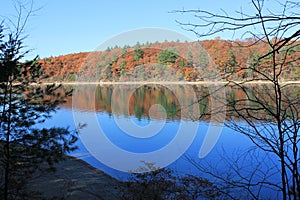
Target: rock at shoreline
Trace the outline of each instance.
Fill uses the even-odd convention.
[[[41,192],[44,197],[52,199],[52,198],[59,199],[109,199],[111,200],[116,199],[120,199],[122,184],[123,183],[113,178],[101,171],[93,167],[81,160],[69,156],[63,161],[59,162],[56,166],[56,171],[45,174],[37,174],[35,178],[31,181],[29,185],[31,190]]]

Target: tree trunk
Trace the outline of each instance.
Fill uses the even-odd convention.
[[[11,120],[12,102],[12,81],[13,80],[9,80],[8,84],[9,96],[8,95],[9,99],[8,102],[9,104],[7,120],[7,131],[5,145],[4,149],[5,149],[5,175],[4,182],[5,180],[4,187],[4,200],[8,200],[9,182],[10,164],[10,144],[11,126]],[[11,77],[9,78],[11,79]]]

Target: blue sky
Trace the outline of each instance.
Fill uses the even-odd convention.
[[[173,30],[187,36],[193,40],[198,40],[195,35],[182,29],[174,20],[187,21],[191,20],[187,16],[179,14],[169,13],[173,10],[188,9],[203,9],[218,13],[223,9],[229,12],[242,9],[245,11],[249,8],[250,1],[246,0],[170,0],[159,1],[159,0],[146,1],[130,0],[123,1],[119,0],[110,1],[96,0],[35,0],[33,3],[35,9],[40,8],[29,20],[27,24],[25,32],[28,36],[25,42],[28,47],[32,50],[31,55],[37,54],[41,57],[55,56],[78,52],[93,51],[97,46],[113,36],[129,30],[148,27],[155,27]],[[16,12],[13,6],[16,4],[16,0],[1,0],[0,13],[0,17],[13,19]],[[231,37],[227,33],[223,33],[222,38]],[[23,0],[18,0],[23,3],[31,1]]]

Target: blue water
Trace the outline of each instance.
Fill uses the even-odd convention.
[[[173,169],[176,174],[192,174],[213,180],[215,179],[208,174],[198,169],[197,165],[202,166],[212,167],[225,172],[229,171],[228,166],[228,162],[240,154],[243,156],[243,152],[245,152],[254,146],[248,138],[225,127],[223,127],[220,137],[213,149],[203,158],[199,158],[199,151],[202,144],[208,128],[211,124],[208,122],[200,121],[196,135],[192,143],[182,156],[166,167]],[[117,126],[114,119],[114,115],[104,112],[102,113],[97,113],[97,118],[102,129],[109,140],[117,146],[127,151],[138,153],[147,153],[162,148],[170,142],[175,137],[181,120],[168,121],[167,119],[166,123],[159,133],[145,140],[127,135]],[[95,158],[87,149],[79,137],[79,139],[77,143],[78,149],[69,154],[85,161],[91,165],[120,180],[126,180],[131,174],[127,172],[123,172],[110,167]],[[71,109],[61,109],[54,113],[52,119],[48,120],[43,126],[69,127],[70,130],[75,130],[75,124],[73,118],[73,114]],[[128,117],[122,116],[117,117],[124,117],[142,127],[146,127],[151,121],[147,118],[138,119],[133,116]],[[250,171],[255,167],[255,163],[243,163],[246,177],[249,169]],[[269,192],[266,197],[277,197],[274,191]],[[275,182],[278,181],[276,174],[269,179]],[[255,154],[256,158],[264,158],[264,154]],[[247,162],[247,159],[240,159],[241,162]],[[268,166],[260,166],[262,170]],[[271,161],[274,161],[274,158],[267,158]],[[192,164],[191,159],[194,163],[198,163],[196,165]],[[100,147],[102,141],[98,141]],[[163,156],[157,159],[164,159]],[[114,160],[113,155],[110,159]],[[140,166],[143,166],[142,161]]]
[[[199,177],[206,178],[219,186],[225,186],[211,174],[217,175],[246,184],[245,179],[251,178],[254,184],[262,180],[266,180],[276,184],[280,183],[278,171],[278,160],[274,155],[266,153],[256,148],[249,138],[228,128],[209,121],[198,120],[199,113],[193,112],[198,109],[204,112],[206,106],[212,106],[211,101],[205,101],[201,108],[194,104],[193,91],[189,93],[185,87],[177,87],[171,88],[154,86],[134,88],[117,86],[95,87],[82,86],[77,94],[73,95],[73,111],[70,102],[54,113],[51,119],[41,125],[45,127],[69,127],[69,131],[74,131],[77,123],[84,123],[88,125],[79,131],[79,139],[76,144],[79,148],[69,154],[83,160],[91,165],[120,180],[126,180],[133,175],[128,171],[144,172],[139,167],[145,167],[144,162],[153,163],[156,168],[166,167],[173,170],[175,174],[182,175],[191,174]],[[261,190],[260,197],[279,199],[278,193],[271,188],[255,186],[250,188],[255,194]],[[153,109],[154,116],[147,109],[151,109],[157,105],[161,105],[168,117],[161,115],[159,106]],[[237,190],[242,199],[248,199],[248,196],[243,196],[242,187]],[[198,96],[205,96],[206,92],[201,92],[203,88],[198,87]],[[178,112],[178,104],[182,109]],[[135,91],[132,95],[129,91]],[[98,110],[93,112],[90,110]]]
[[[97,113],[97,118],[99,121],[103,130],[110,141],[119,147],[125,150],[138,153],[145,153],[157,150],[168,144],[176,135],[180,122],[179,120],[167,121],[165,125],[159,133],[149,139],[143,140],[139,138],[135,138],[122,132],[116,124],[114,120],[114,116],[108,113]],[[200,121],[196,136],[188,149],[185,153],[185,155],[193,158],[196,162],[217,161],[220,152],[224,153],[224,150],[230,154],[236,149],[243,150],[247,149],[253,146],[250,140],[244,136],[231,130],[226,127],[223,127],[220,138],[215,146],[209,154],[204,158],[199,158],[198,155],[200,148],[202,144],[208,128],[211,124],[208,122]],[[126,178],[127,173],[125,173],[111,169],[92,157],[81,141],[79,136],[79,139],[77,143],[78,149],[70,154],[73,156],[79,157],[95,167],[100,169],[113,176],[118,178],[124,175]],[[69,130],[75,130],[75,122],[74,124],[72,109],[61,108],[52,115],[52,118],[46,121],[42,126],[49,127],[53,126],[58,127],[69,127]],[[182,172],[190,173],[189,168],[194,169],[191,164],[189,164],[183,156],[168,167],[170,167]],[[146,126],[150,120],[145,118],[139,119],[131,116],[130,119],[139,126]],[[99,145],[101,145],[101,141],[99,141]]]

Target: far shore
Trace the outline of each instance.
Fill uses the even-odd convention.
[[[60,85],[58,84],[67,85],[134,85],[155,84],[176,85],[212,85],[239,84],[270,84],[273,82],[267,81],[262,81],[258,80],[256,81],[230,81],[232,82],[226,81],[98,81],[100,82],[90,81],[92,82],[87,81],[81,82],[82,81],[68,82],[61,82],[57,81],[53,82],[43,82],[42,84],[46,85],[55,84]],[[292,84],[300,84],[300,80],[298,81],[284,81],[278,83],[285,85]]]

